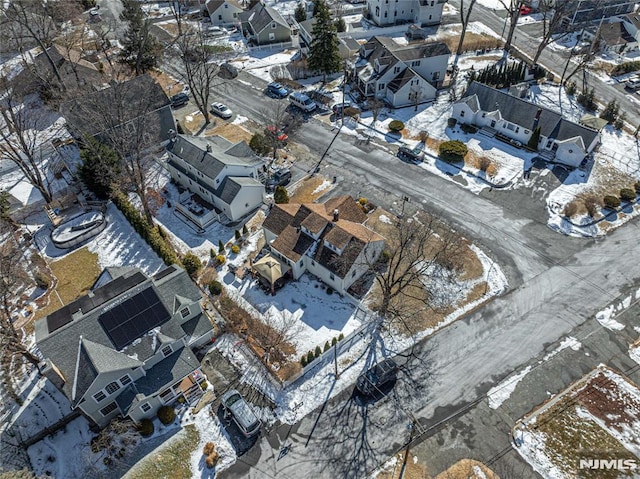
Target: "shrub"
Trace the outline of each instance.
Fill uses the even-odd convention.
[[[216,261],[219,265],[223,265],[226,261],[226,259],[224,255],[220,254],[216,256]]]
[[[568,218],[574,217],[577,212],[578,208],[578,204],[574,201],[572,202],[567,204],[564,209],[563,211],[563,215]]]
[[[360,197],[358,201],[360,205],[364,206],[368,203],[368,199],[364,197]]]
[[[219,454],[216,452],[212,453],[206,457],[205,462],[206,466],[209,468],[213,468],[217,463],[219,459]]]
[[[331,347],[328,340],[327,342],[326,340],[323,350],[323,352],[327,352],[330,348]]]
[[[620,198],[621,200],[630,202],[636,200],[636,192],[634,189],[628,188],[624,188],[620,190]]]
[[[48,275],[44,273],[40,270],[35,270],[33,276],[36,286],[41,289],[46,290],[49,288],[51,281]]]
[[[250,148],[257,154],[261,156],[267,155],[271,150],[271,146],[268,140],[265,136],[260,133],[256,133],[251,137],[249,144]]]
[[[175,411],[172,407],[168,406],[161,406],[158,411],[157,414],[158,419],[165,425],[171,424],[175,420],[176,414],[175,416]]]
[[[489,158],[485,157],[481,157],[478,162],[478,167],[480,171],[486,172],[491,165],[491,161]]]
[[[615,100],[611,100],[606,106],[599,116],[603,119],[612,124],[618,118],[619,108],[618,104]]]
[[[602,199],[595,195],[588,195],[583,201],[585,207],[587,211],[587,214],[593,218],[598,213],[598,208],[602,206]]]
[[[316,346],[314,353],[314,358],[317,358],[321,356],[322,352],[320,346]]]
[[[199,384],[200,386],[203,391],[205,391],[208,387],[208,382],[205,380],[204,380],[200,383]]]
[[[242,234],[243,236],[247,236],[249,232],[247,228],[246,224],[244,224],[242,230]]]
[[[344,335],[345,334],[341,333],[340,334],[338,337],[338,341],[342,341],[344,339]]]
[[[439,147],[439,157],[443,160],[449,162],[456,162],[463,161],[465,156],[468,151],[467,146],[459,140],[452,140],[441,143]]]
[[[464,133],[469,134],[477,133],[478,129],[476,126],[464,123],[463,122],[460,126],[460,128]]]
[[[608,208],[614,209],[620,206],[621,203],[619,198],[617,196],[613,195],[605,195],[603,199],[604,205]]]
[[[338,342],[336,337],[333,337],[331,341],[331,346],[335,346],[337,343]]]
[[[578,103],[585,107],[586,109],[591,111],[595,111],[597,107],[594,100],[595,94],[594,89],[588,89],[578,95],[576,99]]]
[[[139,433],[144,437],[148,437],[152,435],[154,431],[154,425],[151,419],[142,419],[138,425],[137,428]]]
[[[457,120],[454,118],[449,118],[447,121],[447,127],[452,128],[457,124]]]
[[[303,355],[300,360],[300,363],[303,368],[307,365],[307,356],[305,355]]]
[[[615,66],[610,74],[613,76],[621,75],[622,74],[636,71],[640,69],[640,61],[633,61],[629,62],[625,62]]]
[[[392,132],[399,132],[403,130],[405,126],[403,122],[399,120],[393,120],[389,123],[388,130]]]
[[[571,81],[571,82],[565,84],[565,90],[567,94],[571,96],[575,94],[577,90],[577,85],[575,81]]]
[[[640,193],[640,181],[639,181],[635,183],[634,184],[634,190],[637,192],[635,193]]]
[[[312,351],[308,351],[307,356],[307,364],[309,364],[313,361],[315,357],[313,352]]]
[[[328,295],[332,295],[334,292],[333,288],[328,286],[326,291]]]
[[[381,255],[380,258],[381,262],[385,264],[386,264],[390,261],[391,257],[391,252],[387,251],[389,250],[384,250]]]
[[[203,453],[206,457],[214,452],[215,452],[215,445],[211,442],[207,442],[204,447],[203,449]]]
[[[210,251],[210,258],[213,259],[214,259],[216,254],[213,248],[211,248]]]
[[[626,119],[626,113],[623,112],[623,113],[618,116],[613,123],[613,127],[617,130],[623,130]]]
[[[219,281],[215,280],[212,280],[208,285],[209,292],[213,295],[216,296],[221,294],[223,289],[222,285]]]
[[[234,254],[238,254],[240,251],[240,247],[237,245],[233,245],[231,248],[231,252]]]
[[[274,193],[274,200],[276,204],[285,204],[289,203],[289,198],[288,193],[285,187],[283,186],[277,186]]]
[[[199,271],[202,266],[201,259],[200,261],[199,257],[190,252],[188,252],[184,257],[182,261],[185,269],[190,276],[194,276]]]
[[[234,235],[236,241],[240,239],[241,239],[242,236],[240,231],[239,230],[235,230]]]

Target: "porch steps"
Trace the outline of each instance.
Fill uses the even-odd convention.
[[[497,131],[493,128],[485,126],[478,131],[479,134],[492,138],[496,136]]]
[[[183,212],[176,208],[174,208],[174,213],[176,216],[190,227],[194,229],[198,234],[204,234],[206,231],[200,227],[200,225],[195,222],[185,214]]]

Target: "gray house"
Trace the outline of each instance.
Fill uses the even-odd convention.
[[[228,26],[237,24],[239,21],[239,15],[243,12],[243,8],[237,0],[207,0],[205,4],[206,11],[211,20],[212,25],[221,26]]]
[[[468,88],[464,96],[453,105],[452,117],[460,122],[475,125],[481,128],[490,136],[499,135],[524,145],[528,143],[534,131],[540,128],[540,138],[537,149],[542,156],[573,167],[578,167],[585,156],[592,152],[601,139],[597,131],[565,119],[557,112],[534,104],[526,100],[474,81]]]
[[[189,403],[203,394],[200,384],[204,379],[192,349],[210,342],[214,336],[213,325],[207,313],[202,310],[200,292],[184,270],[176,266],[170,266],[150,278],[137,269],[115,268],[104,272],[88,294],[35,322],[35,337],[37,346],[44,357],[42,371],[68,398],[73,409],[77,409],[98,426],[104,427],[116,416],[129,417],[136,421],[154,416],[160,406],[171,404],[182,397]]]
[[[439,42],[426,43],[426,42],[401,45],[389,37],[376,36],[360,47],[360,59],[354,66],[352,74],[358,89],[365,97],[374,97],[387,102],[394,107],[402,107],[433,100],[445,77],[450,51],[446,44]]]
[[[289,25],[279,12],[272,8],[261,3],[257,3],[251,10],[241,13],[239,17],[242,27],[242,31],[247,40],[251,44],[264,45],[283,42],[287,42],[291,40],[291,29]]]
[[[257,157],[245,141],[234,144],[219,136],[205,138],[182,135],[178,135],[167,145],[168,159],[164,164],[174,181],[181,185],[186,191],[175,205],[175,212],[203,229],[216,220],[222,222],[237,221],[260,206],[263,202],[264,186],[259,180],[264,161]]]

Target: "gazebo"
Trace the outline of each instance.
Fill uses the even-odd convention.
[[[275,290],[276,286],[280,287],[284,281],[284,276],[289,269],[289,266],[281,263],[278,259],[269,254],[268,254],[252,264],[252,269],[258,275],[260,280],[269,287],[272,295],[275,295]]]

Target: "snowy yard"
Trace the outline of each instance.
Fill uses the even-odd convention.
[[[609,368],[601,366],[536,412],[519,422],[513,433],[517,450],[528,463],[544,477],[558,479],[577,477],[597,477],[601,479],[617,478],[620,471],[613,469],[602,469],[592,476],[581,476],[587,471],[583,471],[579,460],[608,459],[639,461],[640,453],[640,391],[637,386]]]

